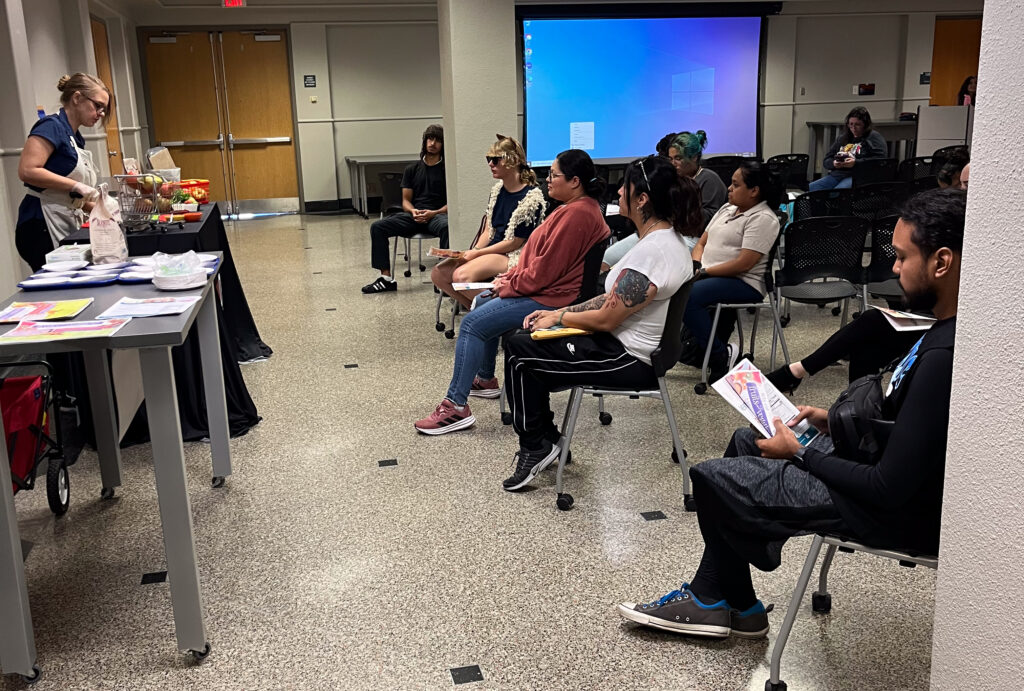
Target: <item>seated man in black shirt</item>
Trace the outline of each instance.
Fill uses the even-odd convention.
[[[648,604],[622,603],[617,608],[623,618],[659,629],[701,636],[763,638],[769,630],[767,611],[755,595],[749,565],[768,572],[780,566],[782,544],[791,536],[820,532],[847,537],[872,546],[932,555],[938,552],[957,305],[966,198],[963,191],[949,189],[924,192],[906,202],[892,242],[897,256],[894,266],[910,309],[931,310],[938,319],[903,359],[893,375],[882,406],[883,418],[894,423],[878,463],[867,464],[836,456],[828,432],[828,410],[802,406],[797,420],[806,419],[823,433],[803,449],[791,430],[776,418],[776,436],[760,440],[749,428],[736,431],[724,458],[702,462],[689,469],[705,551],[692,581]]]
[[[397,290],[397,284],[391,273],[389,243],[392,237],[410,237],[418,233],[428,233],[439,238],[441,248],[449,248],[445,166],[443,155],[443,127],[432,123],[423,133],[420,160],[405,169],[401,185],[403,194],[402,204],[404,212],[381,219],[371,224],[371,266],[382,273],[379,278],[361,289],[364,294],[373,294]]]

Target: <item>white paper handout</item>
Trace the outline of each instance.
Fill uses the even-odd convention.
[[[455,291],[478,290],[483,290],[493,288],[493,282],[454,282],[452,285]]]
[[[761,371],[748,360],[744,358],[722,378],[712,384],[713,388],[731,405],[741,413],[761,435],[767,438],[774,436],[775,432],[773,420],[777,417],[787,423],[798,415],[799,411],[767,378]],[[800,444],[806,447],[820,432],[805,420],[791,428]]]
[[[927,330],[935,323],[936,318],[913,313],[886,308],[873,305],[869,306],[882,312],[892,327],[897,331],[922,331]]]
[[[102,319],[126,317],[141,317],[164,316],[181,314],[199,300],[199,296],[186,296],[182,297],[165,297],[138,299],[123,297],[116,303],[97,317]]]

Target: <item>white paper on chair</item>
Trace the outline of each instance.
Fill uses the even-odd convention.
[[[797,416],[800,411],[745,357],[723,377],[717,381],[712,383],[712,387],[731,405],[744,416],[759,433],[766,438],[773,436],[772,421],[776,416],[785,423]],[[820,433],[805,420],[791,428],[800,443],[805,447]]]
[[[913,313],[907,312],[881,307],[873,305],[868,306],[882,312],[892,327],[897,331],[919,331],[928,330],[935,323],[936,318]]]
[[[456,291],[477,290],[484,290],[493,288],[493,282],[454,282],[452,285]]]

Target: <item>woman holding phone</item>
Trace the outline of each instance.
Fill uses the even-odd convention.
[[[872,121],[869,112],[863,107],[853,107],[846,117],[844,131],[833,143],[823,160],[823,166],[827,172],[825,176],[810,183],[808,191],[817,191],[853,187],[853,170],[857,163],[864,160],[876,158],[884,158],[888,155],[885,139],[878,132],[872,129]]]

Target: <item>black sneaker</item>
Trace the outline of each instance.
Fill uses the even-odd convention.
[[[766,638],[770,628],[767,615],[774,609],[774,605],[770,604],[766,607],[759,599],[755,605],[742,612],[735,609],[731,609],[731,635],[742,638],[755,639]]]
[[[528,485],[534,478],[538,474],[550,465],[559,455],[561,448],[545,440],[541,449],[534,451],[522,449],[516,452],[514,459],[515,471],[510,477],[503,481],[503,488],[507,491],[516,491]]]
[[[617,606],[617,610],[621,617],[642,625],[673,632],[698,636],[720,638],[728,637],[731,631],[732,611],[725,600],[708,605],[699,601],[689,588],[688,584],[684,583],[679,590],[672,591],[658,600],[647,604],[624,602]]]
[[[796,377],[792,372],[789,365],[784,365],[765,376],[781,393],[793,394],[803,380]]]
[[[361,292],[365,294],[372,294],[396,291],[397,289],[397,283],[394,279],[390,280],[381,275],[377,280],[361,288]]]

